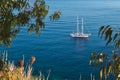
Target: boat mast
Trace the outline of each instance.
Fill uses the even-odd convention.
[[[79,33],[79,24],[78,15],[77,18],[77,33]]]
[[[82,19],[82,25],[81,30],[82,28],[82,35],[84,33],[83,28],[83,17]]]

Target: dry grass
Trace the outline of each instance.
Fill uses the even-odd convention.
[[[48,80],[50,75],[50,70],[47,77],[45,77],[42,73],[42,72],[39,73],[41,74],[37,77],[32,76],[32,71],[33,67],[32,66],[35,61],[35,57],[33,55],[30,60],[30,64],[28,65],[27,66],[27,70],[25,70],[24,63],[24,59],[19,61],[18,62],[18,66],[16,66],[15,67],[14,62],[9,63],[11,62],[6,63],[7,61],[6,62],[7,59],[5,55],[7,55],[7,54],[6,52],[1,60],[2,62],[3,60],[3,64],[4,63],[2,68],[4,68],[0,70],[0,80]]]

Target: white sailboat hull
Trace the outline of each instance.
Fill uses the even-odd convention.
[[[71,37],[82,38],[86,38],[90,36],[90,34],[78,33],[71,33],[71,35],[70,33]]]

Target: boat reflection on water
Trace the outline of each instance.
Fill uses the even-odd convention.
[[[77,51],[82,51],[88,48],[90,42],[89,38],[71,38],[74,42],[75,40],[76,48]]]

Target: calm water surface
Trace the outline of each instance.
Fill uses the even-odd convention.
[[[91,71],[96,77],[96,80],[99,80],[98,75],[98,69],[89,66],[89,61],[90,53],[94,51],[99,52],[105,51],[106,52],[110,52],[112,49],[111,45],[107,48],[105,48],[104,40],[98,38],[98,28],[103,25],[108,25],[108,24],[116,28],[120,27],[120,1],[100,0],[102,1],[94,0],[91,1],[87,0],[69,0],[71,1],[65,0],[47,0],[46,3],[49,4],[50,8],[50,15],[53,11],[57,10],[61,10],[62,12],[62,16],[60,20],[56,22],[50,22],[49,19],[45,19],[46,24],[46,28],[45,29],[41,29],[41,32],[40,36],[35,35],[35,33],[28,34],[26,30],[28,29],[22,27],[20,35],[19,33],[17,37],[14,41],[13,40],[11,47],[9,48],[2,47],[1,50],[7,50],[9,54],[9,58],[10,60],[14,60],[17,62],[18,59],[22,59],[22,55],[26,56],[25,57],[26,62],[30,60],[29,59],[32,55],[36,57],[36,61],[34,65],[32,66],[34,67],[33,72],[34,75],[38,75],[40,69],[45,75],[50,68],[51,70],[51,80],[66,80],[64,79],[73,80],[79,80],[79,75],[81,74],[83,80],[88,80],[90,79],[90,75]],[[79,16],[79,18],[84,18],[85,33],[91,33],[92,35],[87,39],[75,39],[70,37],[70,33],[76,30],[76,16]]]

